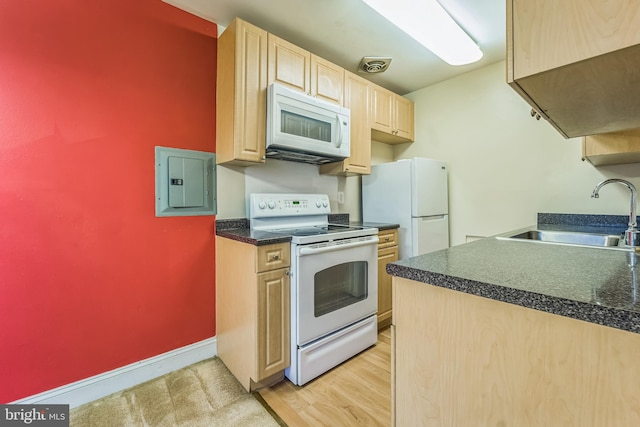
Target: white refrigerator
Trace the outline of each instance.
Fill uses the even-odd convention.
[[[446,162],[423,158],[413,158],[371,166],[371,174],[362,176],[362,200],[363,222],[371,222],[399,224],[399,258],[404,259],[449,247],[448,204],[448,179]]]

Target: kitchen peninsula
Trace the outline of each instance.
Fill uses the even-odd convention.
[[[561,245],[492,237],[390,264],[386,268],[393,276],[393,350],[394,424],[398,426],[453,426],[462,425],[505,426],[623,426],[640,425],[640,364],[640,305],[637,301],[636,255],[629,250]],[[544,215],[538,217],[538,229],[594,229],[593,224],[561,223],[570,216]],[[580,219],[591,219],[595,216],[574,216]],[[607,230],[621,230],[608,224]]]

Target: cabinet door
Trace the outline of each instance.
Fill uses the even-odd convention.
[[[398,260],[398,246],[394,246],[378,250],[378,329],[381,329],[391,324],[392,314],[392,278],[386,271],[386,266],[387,264]]]
[[[345,73],[344,69],[315,55],[311,55],[311,73],[310,77],[311,87],[311,95],[335,104],[343,105],[343,95],[344,77]]]
[[[371,85],[371,98],[370,121],[373,139],[377,141],[392,144],[411,142],[414,138],[414,106],[412,101],[376,85]]]
[[[371,96],[370,124],[372,129],[391,134],[393,130],[393,93],[377,85],[372,85]]]
[[[243,165],[265,162],[266,99],[267,67],[267,32],[236,18],[220,37],[218,45],[217,105],[216,112],[217,132],[216,151],[218,164],[225,163]]]
[[[551,0],[508,0],[507,5],[507,83],[530,104],[533,109],[559,131],[565,138],[614,132],[640,127],[640,119],[637,113],[637,101],[640,97],[640,87],[637,83],[640,66],[640,3],[634,0],[569,0],[558,2]]]
[[[350,157],[340,162],[331,163],[320,166],[320,174],[347,175],[369,174],[371,161],[371,129],[369,123],[369,101],[370,97],[369,88],[370,84],[367,80],[345,70],[344,101],[344,105],[350,109],[351,119],[350,142]]]
[[[351,73],[345,73],[345,106],[351,110],[350,157],[344,161],[348,163],[345,167],[347,172],[362,174],[366,174],[370,173],[371,156],[371,134],[369,122],[369,81]]]
[[[257,274],[258,315],[257,320],[258,326],[257,377],[253,380],[258,382],[288,367],[290,362],[290,290],[288,268]]]
[[[276,82],[308,94],[310,93],[310,62],[311,54],[307,51],[285,40],[279,38],[272,34],[268,34],[268,84]]]
[[[512,34],[514,46],[513,54],[515,79],[521,78],[635,45],[640,43],[640,32],[637,27],[640,23],[640,3],[636,0],[621,0],[599,1],[571,0],[558,1],[554,0],[510,0],[512,4]]]
[[[619,164],[636,163],[640,162],[640,129],[631,129],[631,130],[605,134],[587,136],[583,138],[583,158],[589,161],[595,166]]]
[[[400,137],[413,141],[414,139],[414,103],[410,100],[398,95],[394,95],[394,112],[395,134]]]

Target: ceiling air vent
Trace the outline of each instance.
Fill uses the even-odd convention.
[[[363,57],[359,65],[358,71],[364,73],[380,73],[386,71],[392,59],[391,57]]]

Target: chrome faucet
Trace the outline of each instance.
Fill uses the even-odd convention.
[[[636,210],[637,204],[636,205],[637,193],[635,186],[628,181],[621,179],[613,178],[602,181],[598,184],[593,191],[591,197],[594,198],[599,198],[599,190],[604,186],[610,183],[620,183],[628,187],[631,193],[630,206],[630,212],[628,226],[627,230],[624,233],[624,245],[629,246],[636,247],[640,246],[640,232],[637,228]]]

